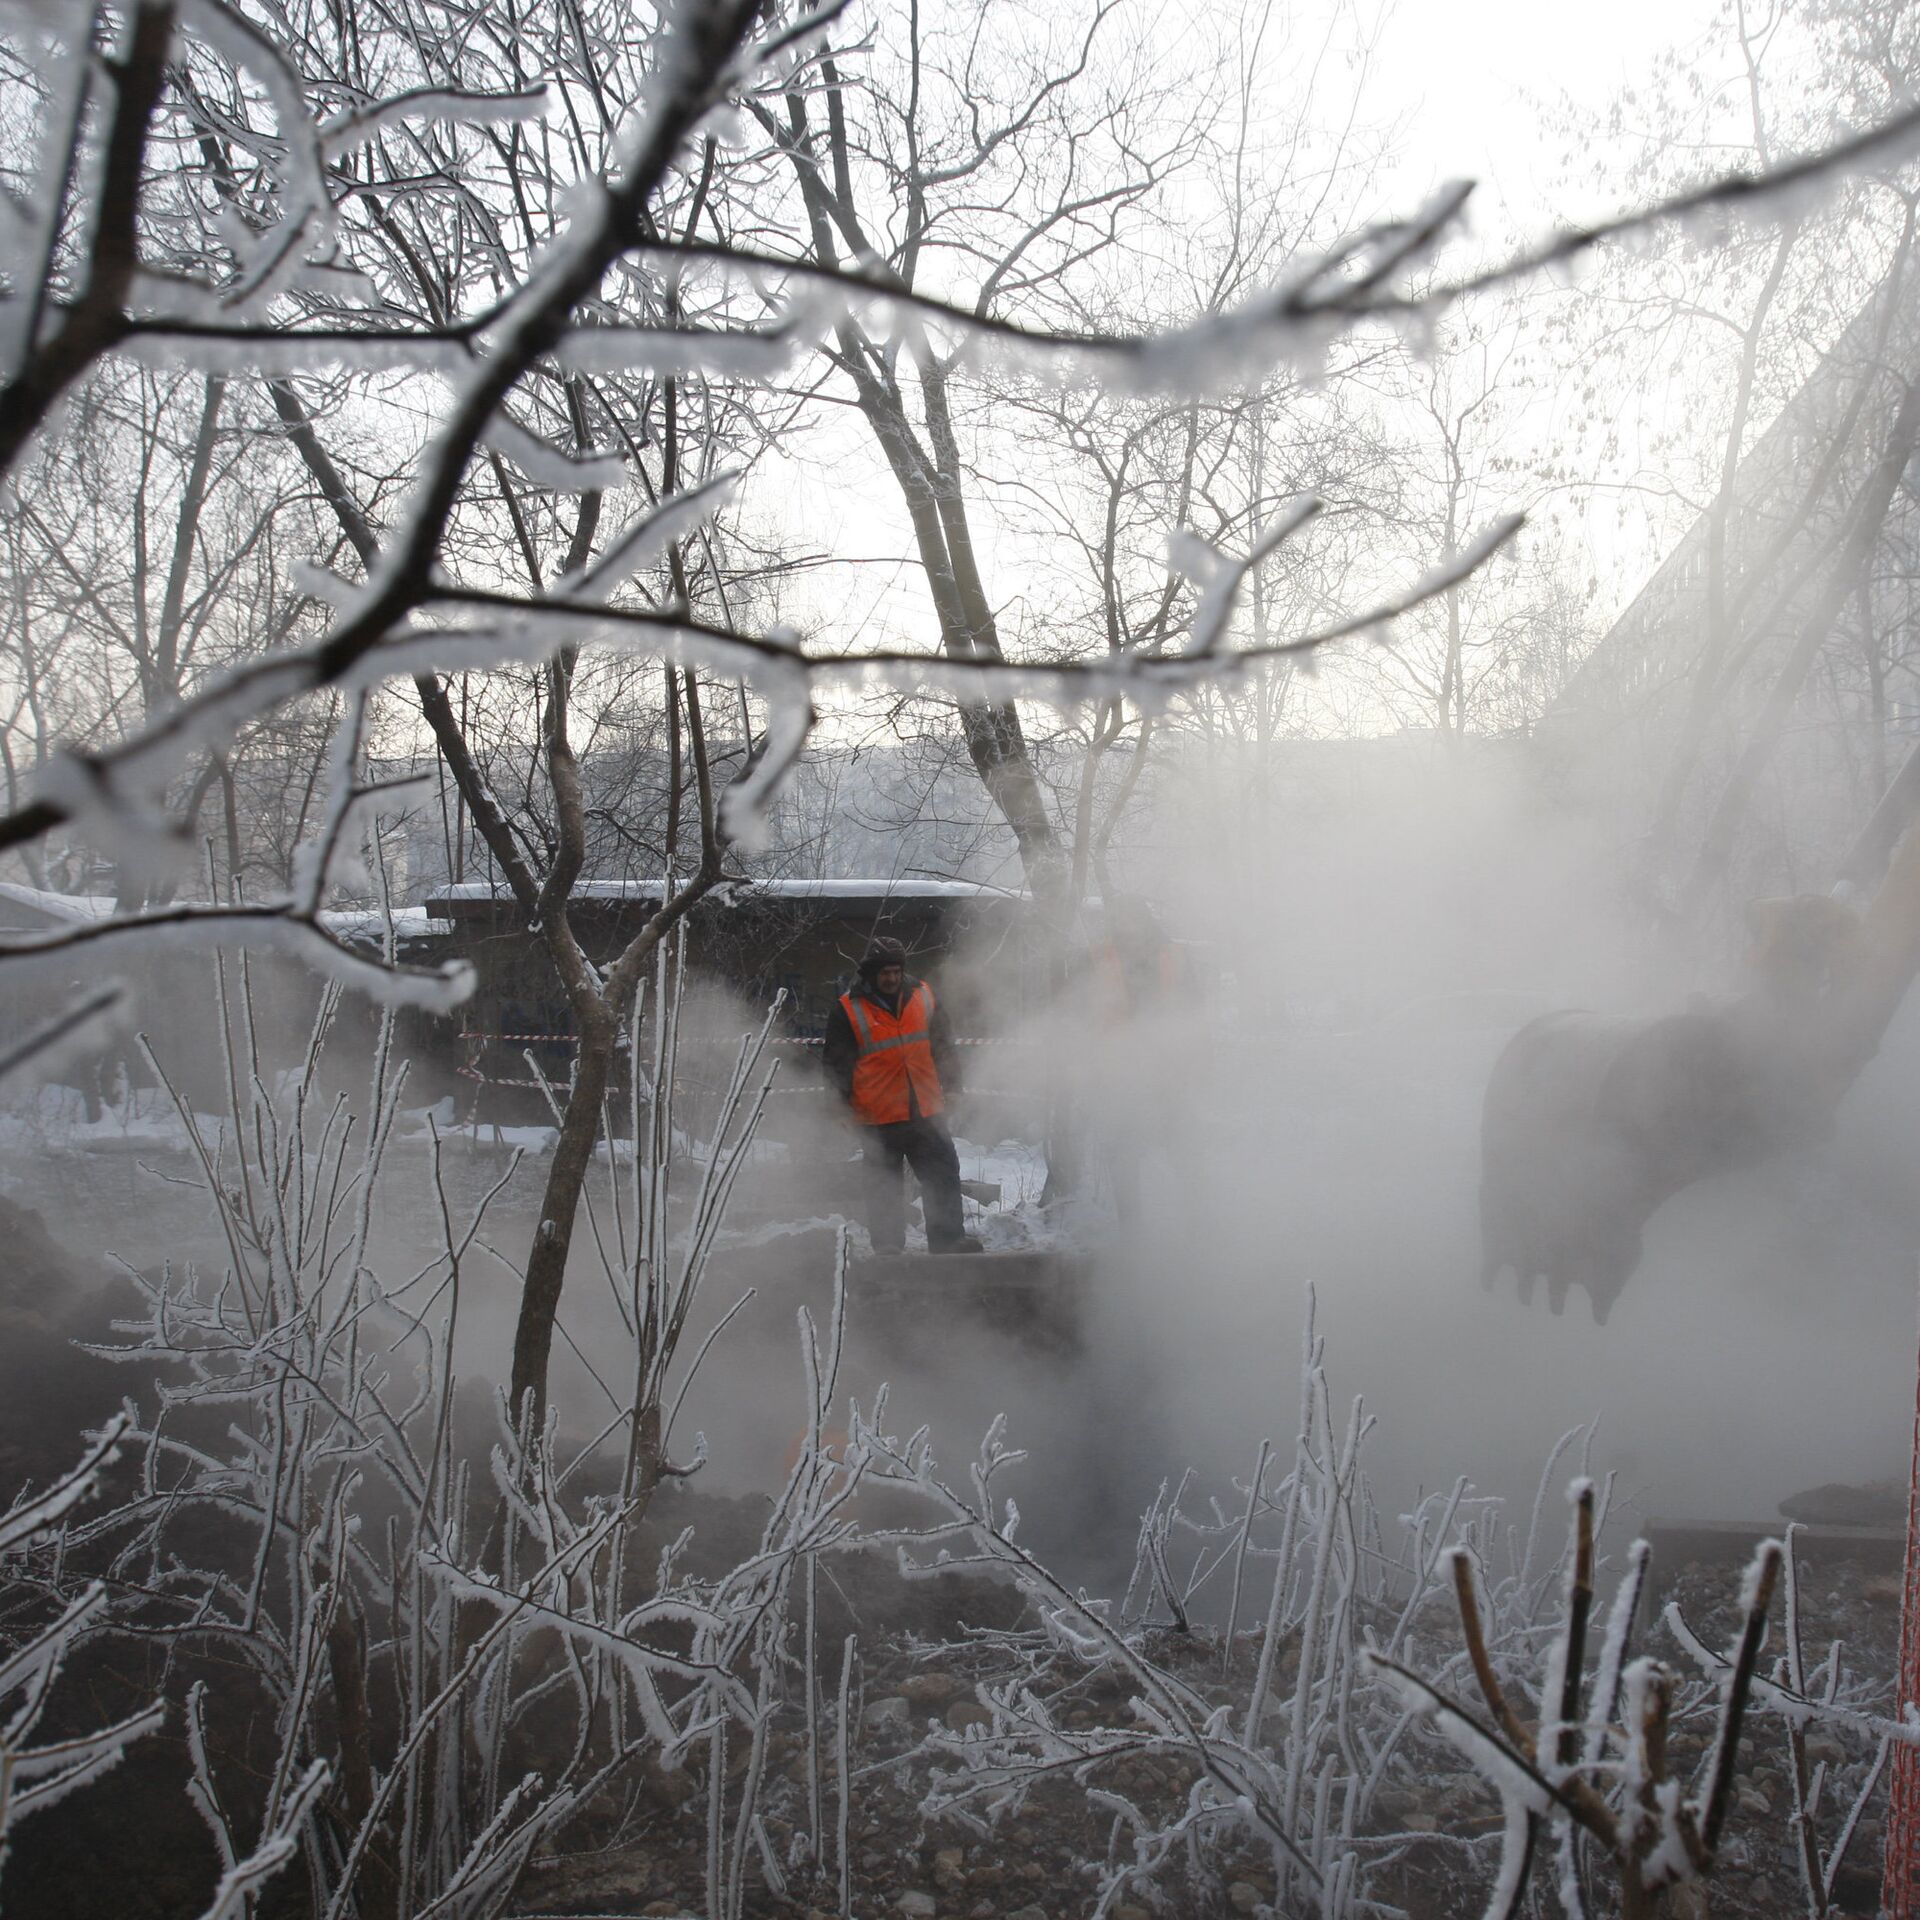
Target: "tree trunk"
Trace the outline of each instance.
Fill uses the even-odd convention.
[[[516,1421],[523,1417],[530,1401],[535,1431],[546,1412],[550,1355],[577,1210],[599,1136],[602,1109],[617,1033],[610,1016],[601,1011],[580,1022],[575,1071],[543,1197],[540,1220],[530,1247],[513,1350],[509,1403]]]

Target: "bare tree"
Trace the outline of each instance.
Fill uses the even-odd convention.
[[[660,940],[722,876],[722,836],[699,671],[667,664],[658,675],[668,760],[656,910],[614,956],[593,954],[569,907],[590,857],[590,800],[576,741],[578,696],[594,684],[577,645],[562,645],[534,673],[485,676],[478,691],[429,671],[414,675],[414,691],[464,815],[528,929],[537,935],[570,1013],[576,1047],[537,1227],[528,1251],[511,1369],[511,1403],[544,1410],[552,1342],[581,1194],[607,1114],[610,1079],[639,990]],[[459,129],[431,130],[400,145],[378,136],[363,148],[357,197],[368,218],[351,236],[388,313],[409,312],[424,333],[447,328],[508,276],[524,285],[571,192],[617,168],[614,131],[635,111],[656,68],[657,45],[610,14],[581,43],[563,16],[546,22],[546,39],[504,20],[456,49],[436,39],[424,15],[413,21],[419,83],[478,95],[520,92],[530,71],[554,74],[570,110],[557,127],[513,121],[464,140]],[[700,378],[597,377],[581,370],[530,369],[450,514],[441,554],[468,579],[519,579],[531,597],[560,581],[586,586],[597,573],[629,576],[632,605],[691,611],[711,544],[668,536],[658,568],[644,564],[645,511],[712,488],[729,453],[741,447],[738,401]],[[327,447],[294,377],[270,382],[277,415],[371,581],[380,571],[383,539]],[[327,10],[316,9],[299,39],[311,62],[306,89],[366,95],[395,52],[384,35],[339,35]],[[708,135],[635,211],[642,231],[693,233],[707,211],[717,172],[717,141]],[[232,196],[242,173],[231,130],[237,102],[188,91],[215,189]],[[630,324],[672,329],[689,317],[679,287],[634,273],[600,305]],[[489,242],[466,269],[446,243],[464,222],[485,220]],[[611,515],[605,479],[639,482],[643,518]]]
[[[0,631],[10,695],[5,761],[17,792],[65,741],[111,742],[136,731],[232,665],[315,632],[317,607],[292,581],[291,556],[312,552],[318,523],[306,477],[245,417],[247,395],[220,376],[165,377],[141,368],[104,367],[71,398],[66,431],[38,443],[14,475],[14,509],[5,527],[10,591]],[[291,874],[286,856],[307,829],[339,701],[322,697],[319,708],[259,721],[181,775],[169,800],[190,845],[211,810],[223,894],[243,878],[257,891],[285,887]],[[124,906],[170,899],[172,882],[135,868],[114,877]],[[267,767],[287,806],[243,807],[240,790],[250,758]],[[72,846],[60,854],[67,872],[87,863],[86,849]]]
[[[755,109],[760,125],[789,163],[805,216],[803,261],[831,272],[846,259],[907,294],[960,257],[973,268],[972,312],[985,318],[1006,303],[1031,314],[1076,260],[1111,243],[1124,211],[1150,193],[1183,144],[1181,133],[1150,153],[1135,148],[1124,103],[1113,94],[1091,108],[1073,96],[1115,5],[1101,0],[1071,36],[1046,34],[999,73],[980,59],[983,13],[931,32],[912,8],[903,23],[904,45],[860,57],[862,66],[889,58],[903,70],[890,84],[847,85],[837,56],[823,53],[816,78]],[[929,339],[886,339],[849,314],[836,325],[830,359],[847,383],[903,497],[943,650],[955,659],[994,663],[1006,658],[980,558],[955,416],[956,354]],[[1058,833],[1014,702],[969,699],[958,710],[969,758],[1010,828],[1035,894],[1060,912],[1068,886]]]

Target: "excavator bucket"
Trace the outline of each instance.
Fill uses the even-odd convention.
[[[1508,1268],[1517,1274],[1523,1300],[1542,1276],[1557,1312],[1572,1286],[1584,1287],[1601,1322],[1640,1260],[1642,1228],[1665,1200],[1697,1180],[1759,1162],[1772,1152],[1817,1136],[1881,1043],[1920,966],[1920,827],[1909,827],[1864,912],[1814,894],[1754,903],[1753,987],[1737,1001],[1650,1018],[1620,1019],[1574,1010],[1546,1015],[1516,1033],[1496,1062],[1482,1107],[1482,1274],[1490,1285]]]

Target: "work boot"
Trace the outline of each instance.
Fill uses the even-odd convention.
[[[953,1241],[930,1247],[929,1252],[945,1254],[950,1253],[973,1254],[983,1253],[984,1249],[982,1242],[972,1235],[963,1235]]]

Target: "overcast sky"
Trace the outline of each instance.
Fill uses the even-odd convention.
[[[1285,11],[1283,74],[1320,49],[1328,22],[1358,11],[1378,24],[1361,100],[1361,122],[1398,128],[1392,160],[1370,182],[1368,213],[1406,212],[1439,182],[1465,176],[1481,182],[1482,233],[1535,234],[1565,219],[1616,209],[1631,198],[1616,166],[1610,153],[1566,159],[1568,117],[1600,116],[1625,87],[1643,87],[1663,54],[1700,44],[1721,0],[1613,0],[1604,8],[1574,9],[1541,0],[1411,0],[1380,10],[1373,0],[1295,0]],[[830,630],[841,643],[899,643],[924,630],[923,584],[905,552],[909,544],[897,497],[857,425],[848,419],[844,442],[834,432],[810,443],[783,497],[784,519],[816,550],[850,554],[896,553],[900,564],[826,573],[795,584],[787,610],[803,624]],[[1613,601],[1629,598],[1657,554],[1637,537],[1621,549],[1610,529],[1594,559]],[[1019,603],[1023,585],[1017,560],[999,549],[990,516],[976,507],[976,526],[996,599],[1007,610]],[[1356,76],[1339,67],[1324,82],[1336,86]]]
[[[1564,209],[1551,189],[1561,143],[1541,130],[1541,108],[1567,100],[1596,113],[1628,86],[1641,85],[1665,50],[1696,45],[1719,9],[1718,0],[1609,0],[1604,6],[1576,7],[1549,0],[1402,0],[1383,21],[1371,94],[1375,111],[1406,116],[1406,136],[1396,184],[1417,193],[1446,178],[1473,177],[1529,225]]]

